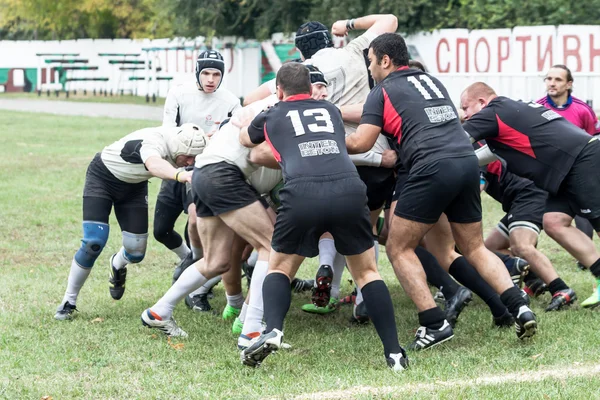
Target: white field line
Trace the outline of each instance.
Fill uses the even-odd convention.
[[[550,378],[556,378],[560,379],[578,377],[590,377],[600,374],[600,365],[588,365],[586,366],[572,366],[554,369],[531,371],[523,371],[516,373],[484,376],[467,380],[459,380],[437,381],[433,383],[414,383],[402,385],[381,387],[359,386],[350,389],[324,392],[317,392],[294,397],[294,399],[346,399],[361,395],[383,396],[392,394],[396,395],[423,392],[431,393],[444,388],[457,388],[472,387],[510,383],[535,382]],[[397,376],[401,378],[401,373]]]

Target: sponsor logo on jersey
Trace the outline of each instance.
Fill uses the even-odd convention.
[[[312,141],[300,143],[298,145],[302,157],[309,157],[322,155],[327,154],[339,154],[340,152],[336,141],[332,140],[320,140],[316,141]]]
[[[424,109],[431,123],[439,123],[448,121],[458,118],[452,106],[447,106],[429,107]]]
[[[550,121],[561,117],[560,115],[552,110],[548,110],[542,114],[542,118],[543,117]]]

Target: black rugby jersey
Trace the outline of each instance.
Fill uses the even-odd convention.
[[[584,131],[572,124],[552,110],[547,109],[540,104],[515,101],[501,96],[491,100],[489,104],[463,124],[464,130],[476,140],[485,139],[490,149],[500,157],[506,160],[508,169],[519,176],[530,179],[539,187],[553,194],[557,193],[562,182],[570,170],[576,158],[583,148],[590,140],[590,136]]]
[[[351,172],[356,173],[356,168],[348,156],[345,144],[345,130],[341,114],[338,108],[329,102],[314,100],[308,95],[292,95],[256,117],[248,128],[248,133],[251,141],[256,144],[261,143],[266,140],[269,144],[277,161],[280,163],[285,181],[299,177],[322,176]]]
[[[462,128],[455,108],[446,89],[439,80],[419,70],[402,67],[387,76],[370,92],[363,109],[361,124],[371,124],[382,128],[382,133],[400,143],[399,156],[405,166],[409,170],[418,164],[431,162],[439,159],[468,156],[475,154],[470,143]]]

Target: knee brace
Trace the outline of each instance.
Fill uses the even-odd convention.
[[[146,250],[147,244],[148,233],[142,234],[136,234],[124,231],[122,233],[122,242],[124,250],[124,255],[127,260],[131,263],[139,263],[144,259]]]
[[[107,242],[109,234],[109,225],[104,223],[89,221],[83,221],[83,239],[81,240],[82,244],[80,248],[75,255],[75,261],[82,267],[87,268],[91,268],[102,251]]]

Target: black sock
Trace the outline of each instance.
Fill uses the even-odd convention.
[[[370,282],[363,286],[361,290],[366,308],[369,316],[380,338],[384,348],[384,353],[387,358],[391,354],[395,354],[403,352],[398,340],[397,330],[393,307],[390,295],[387,287],[383,280],[376,280]]]
[[[600,258],[589,267],[589,269],[594,276],[598,279],[600,279]]]
[[[274,329],[283,330],[283,321],[290,307],[291,301],[290,281],[288,277],[281,273],[271,273],[266,276],[263,285],[263,289],[264,319],[267,325],[265,333],[269,333]]]
[[[575,216],[574,221],[575,219],[575,224],[576,228],[585,234],[591,239],[593,239],[593,234],[594,230],[592,225],[589,220],[579,216]]]
[[[518,313],[521,306],[526,305],[525,301],[521,294],[520,288],[513,286],[505,291],[499,296],[502,302],[513,316],[516,318]]]
[[[442,327],[444,323],[445,318],[445,314],[438,306],[418,313],[419,323],[421,325],[433,329],[438,329]]]
[[[481,276],[473,266],[469,264],[467,260],[462,256],[454,260],[449,269],[450,274],[460,283],[478,295],[489,307],[494,317],[501,317],[507,312],[506,308],[495,291]]]
[[[500,252],[494,251],[492,252],[497,256],[506,264],[507,262],[511,261],[512,257],[506,254]]]
[[[454,296],[459,287],[456,282],[439,264],[433,255],[421,246],[417,246],[415,252],[420,261],[423,266],[428,281],[434,286],[441,290],[447,300]]]
[[[556,292],[569,289],[569,288],[564,281],[560,278],[557,278],[548,284],[548,289],[553,296]]]

